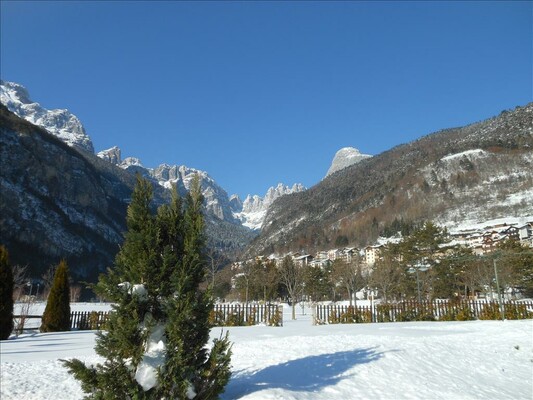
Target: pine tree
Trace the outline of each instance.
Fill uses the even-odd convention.
[[[45,310],[43,314],[41,327],[40,328],[41,332],[51,332],[66,331],[70,330],[70,291],[68,265],[65,260],[62,260],[57,267]]]
[[[146,399],[173,398],[215,399],[222,392],[230,377],[230,345],[227,337],[215,340],[210,352],[205,348],[209,338],[208,316],[213,307],[209,293],[199,291],[199,284],[204,278],[206,270],[204,226],[202,211],[202,198],[198,178],[194,181],[184,205],[174,189],[171,204],[161,206],[154,217],[150,210],[152,191],[149,182],[139,177],[128,210],[128,231],[123,245],[116,259],[114,268],[101,278],[97,288],[115,303],[107,325],[107,333],[98,333],[96,352],[107,360],[93,367],[86,367],[79,359],[65,362],[71,373],[80,380],[84,391],[90,394],[88,398],[101,399],[127,398]]]
[[[14,327],[13,320],[13,286],[14,286],[12,269],[9,261],[8,252],[4,246],[0,246],[0,340],[4,340],[8,339]]]

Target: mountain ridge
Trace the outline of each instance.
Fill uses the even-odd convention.
[[[160,186],[170,189],[174,184],[182,195],[189,190],[193,175],[199,175],[203,194],[206,200],[206,208],[220,219],[231,223],[238,224],[255,231],[260,229],[269,206],[279,197],[306,189],[302,184],[296,183],[291,187],[278,182],[278,186],[268,188],[264,197],[257,195],[248,195],[243,202],[237,194],[230,195],[211,178],[207,172],[182,165],[172,165],[164,163],[155,168],[144,167],[140,159],[133,157],[128,157],[122,160],[120,147],[115,146],[96,154],[101,158],[116,165],[125,170],[138,173],[150,179],[156,180]]]
[[[31,101],[26,90],[19,84],[14,95],[3,89],[2,96],[23,114],[24,124],[2,105],[2,150],[9,152],[3,156],[1,183],[10,207],[4,207],[2,238],[14,238],[19,248],[25,243],[44,251],[29,227],[32,208],[42,210],[34,222],[54,226],[57,232],[66,232],[56,241],[65,247],[83,230],[94,243],[79,236],[83,249],[69,248],[74,257],[82,257],[98,246],[103,246],[98,269],[108,261],[121,238],[123,225],[114,218],[123,218],[136,173],[151,179],[157,203],[167,202],[171,185],[175,185],[181,195],[185,194],[192,176],[199,174],[206,203],[206,220],[209,242],[221,250],[235,254],[246,246],[248,254],[331,247],[339,237],[353,245],[366,245],[397,218],[412,222],[428,219],[452,226],[455,221],[484,216],[490,218],[507,213],[533,213],[533,103],[504,112],[497,116],[462,127],[444,129],[370,157],[353,148],[341,148],[334,158],[327,176],[308,190],[298,183],[290,187],[282,184],[269,188],[263,197],[249,195],[244,201],[235,195],[230,196],[206,172],[182,165],[162,164],[155,168],[147,168],[135,157],[122,158],[120,147],[114,147],[96,154],[82,142],[77,144],[49,131],[49,126],[55,119],[31,117],[32,110],[39,115],[50,111]],[[96,194],[93,200],[84,190],[63,184],[63,176],[76,183],[71,170],[88,177]],[[74,121],[75,131],[90,141],[79,120],[65,110],[60,110],[62,116],[56,131],[69,129],[63,122]],[[41,123],[45,130],[33,125],[31,121]],[[35,176],[26,177],[26,166]],[[108,217],[100,215],[104,210],[111,210]],[[33,163],[43,167],[33,171]],[[50,257],[61,252],[53,250]],[[17,204],[22,204],[19,216]],[[45,228],[39,231],[46,237]]]
[[[67,259],[74,279],[94,282],[99,274],[112,264],[126,231],[126,211],[136,180],[136,176],[86,151],[69,145],[45,129],[32,124],[9,111],[4,105],[0,103],[0,190],[2,197],[0,204],[0,242],[8,248],[13,264],[30,265],[30,274],[35,277],[41,276],[45,269],[63,259]],[[247,228],[218,219],[210,212],[205,212],[207,242],[210,249],[222,252],[228,257],[232,257],[247,245],[254,234]],[[170,201],[170,191],[151,179],[154,195],[152,204],[154,208]]]
[[[57,109],[49,110],[43,107],[38,103],[31,100],[27,89],[23,86],[14,82],[0,81],[0,101],[12,112],[31,123],[42,127],[71,146],[78,148],[91,153],[95,153],[92,141],[78,118],[66,109]]]
[[[99,151],[96,156],[133,174],[138,173],[167,189],[175,185],[182,196],[189,190],[189,185],[193,175],[199,175],[201,180],[202,192],[205,198],[207,211],[222,222],[237,226],[257,232],[262,223],[262,218],[258,216],[258,210],[248,211],[251,200],[243,201],[232,196],[232,201],[227,193],[207,172],[182,165],[172,165],[163,163],[154,168],[145,167],[139,158],[133,157],[122,158],[121,150],[117,145],[109,149]],[[29,122],[44,129],[72,147],[94,154],[94,147],[80,120],[66,109],[48,110],[38,103],[31,100],[29,92],[24,86],[14,82],[0,81],[0,88],[1,102],[12,112]],[[260,196],[252,196],[260,201],[263,208],[259,212],[263,217],[266,213],[266,208],[274,201],[268,197],[274,189],[276,199],[280,195],[274,187],[268,189],[265,202]],[[249,239],[254,236],[255,232],[248,233]],[[299,184],[294,187],[301,191]],[[290,193],[285,188],[282,193]]]
[[[331,165],[326,174],[326,178],[327,177],[332,174],[368,158],[372,157],[371,155],[363,154],[356,148],[352,147],[344,147],[337,151],[332,161]]]
[[[420,138],[412,142],[403,144],[334,173],[306,191],[278,199],[270,208],[261,232],[248,249],[248,254],[267,254],[280,251],[321,248],[332,246],[338,236],[345,236],[350,244],[361,245],[370,244],[395,217],[411,221],[426,219],[446,219],[445,210],[457,207],[458,219],[463,215],[473,215],[467,210],[459,211],[473,201],[467,197],[469,191],[476,194],[475,210],[481,214],[513,212],[532,213],[533,201],[516,203],[510,206],[492,201],[492,194],[483,188],[490,186],[484,181],[490,181],[490,165],[497,166],[496,172],[503,184],[492,183],[490,187],[503,198],[526,191],[527,199],[532,180],[530,155],[533,148],[533,102],[511,111],[506,111],[495,117],[463,127],[445,129]],[[443,176],[447,168],[437,168],[439,160],[447,156],[475,149],[490,150],[491,158],[484,164],[475,160],[464,160],[452,176]],[[515,169],[514,179],[507,179],[508,169]]]

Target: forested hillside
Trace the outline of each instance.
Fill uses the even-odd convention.
[[[533,102],[486,120],[463,127],[442,130],[367,159],[329,176],[307,191],[283,197],[274,203],[268,214],[261,234],[248,249],[249,254],[280,252],[304,249],[308,251],[333,247],[339,237],[344,242],[361,246],[372,242],[397,219],[412,222],[432,220],[441,224],[452,225],[468,219],[480,221],[498,217],[533,214]]]

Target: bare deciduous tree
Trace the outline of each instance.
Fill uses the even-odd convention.
[[[332,277],[334,284],[338,284],[343,286],[346,288],[349,298],[349,304],[352,305],[352,299],[356,302],[355,295],[359,287],[360,288],[364,286],[362,270],[362,260],[359,254],[355,254],[349,262],[339,259],[334,261],[332,268],[333,268]]]
[[[207,251],[206,255],[208,260],[208,272],[210,283],[211,289],[215,288],[215,282],[217,273],[218,273],[224,264],[224,256],[218,252],[213,248],[212,248]]]
[[[13,282],[14,286],[13,289],[14,300],[19,301],[24,291],[24,287],[25,287],[28,281],[28,266],[26,265],[24,266],[20,265],[16,265],[12,267],[13,277]]]
[[[377,260],[370,277],[371,285],[377,288],[380,293],[382,294],[384,301],[388,301],[392,294],[398,290],[402,277],[402,269],[394,254],[389,251],[384,251],[381,258]]]
[[[14,331],[17,336],[23,333],[29,315],[31,315],[32,309],[34,305],[34,299],[30,296],[25,296],[22,302],[18,303],[18,312],[14,319]]]
[[[55,273],[57,266],[58,265],[51,265],[43,274],[41,277],[42,278],[44,287],[43,288],[43,298],[45,301],[48,297],[54,278]]]
[[[240,272],[237,279],[237,285],[241,288],[239,289],[244,289],[245,298],[244,300],[247,304],[249,300],[249,294],[250,286],[252,278],[252,274],[254,265],[253,261],[247,261],[242,263],[241,267]]]
[[[295,309],[296,303],[303,291],[303,285],[305,278],[304,268],[294,262],[290,256],[286,256],[283,260],[279,270],[281,283],[285,286],[291,299],[292,311],[292,319],[296,320],[296,313]]]
[[[70,288],[70,302],[78,302],[80,298],[82,289],[82,287],[78,285],[71,285]]]

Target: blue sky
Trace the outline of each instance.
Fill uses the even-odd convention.
[[[533,2],[413,2],[200,2],[86,1],[29,2],[1,0],[1,78],[26,85],[33,99],[47,108],[67,108],[80,118],[98,151],[118,144],[124,157],[136,156],[149,168],[161,163],[182,164],[207,171],[229,193],[263,195],[268,187],[279,183],[313,185],[323,178],[336,151],[350,145],[365,153],[376,154],[440,129],[478,121],[532,101]]]

